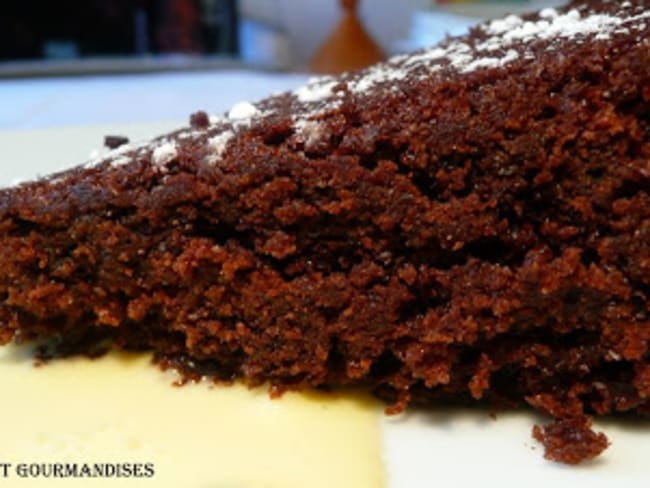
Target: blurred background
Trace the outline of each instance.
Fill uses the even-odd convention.
[[[66,0],[62,2],[25,0],[3,0],[0,15],[0,75],[55,74],[59,72],[126,71],[164,69],[188,69],[240,63],[268,69],[299,69],[307,65],[309,58],[334,27],[341,14],[338,0]],[[372,37],[390,54],[435,43],[447,33],[462,32],[472,20],[499,16],[506,12],[515,12],[562,3],[554,0],[467,1],[402,0],[368,0],[360,2],[358,15]]]
[[[387,56],[434,44],[447,35],[462,34],[473,24],[483,19],[564,3],[556,0],[456,1],[428,0],[361,0],[357,2],[341,0],[66,0],[62,1],[2,0],[0,11],[0,129],[39,127],[55,124],[75,124],[176,119],[199,107],[211,112],[224,110],[237,101],[262,97],[273,92],[289,89],[306,80],[308,71],[336,71],[338,59],[366,46],[375,56]],[[334,66],[317,62],[324,56],[334,60]],[[371,56],[360,56],[353,63],[376,60]],[[341,4],[356,4],[351,10],[346,12]]]

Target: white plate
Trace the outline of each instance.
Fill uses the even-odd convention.
[[[596,461],[572,468],[544,461],[542,447],[530,437],[533,424],[544,420],[529,412],[499,414],[494,421],[485,410],[443,410],[434,408],[426,412],[411,412],[398,417],[387,417],[383,421],[384,450],[390,488],[428,488],[435,485],[447,487],[468,487],[499,486],[571,488],[581,485],[592,487],[608,487],[615,486],[647,488],[650,484],[650,421],[598,420],[596,428],[605,431],[613,445]],[[3,161],[0,176],[0,188],[9,185],[16,179],[31,178],[74,165],[87,159],[92,149],[101,147],[104,134],[124,134],[135,140],[155,135],[182,124],[169,122],[153,124],[50,129],[33,131],[0,132],[0,146]]]

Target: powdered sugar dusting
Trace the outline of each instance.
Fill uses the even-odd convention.
[[[131,157],[124,155],[126,156],[121,156],[117,158],[112,161],[112,166],[116,167],[128,164],[132,161]]]
[[[176,136],[178,140],[193,139],[200,135],[200,131],[187,131],[179,133]]]
[[[146,146],[149,142],[143,142],[136,144],[129,143],[121,145],[117,148],[109,150],[104,149],[102,150],[93,150],[90,155],[90,161],[85,164],[84,167],[88,168],[96,166],[104,161],[110,160],[112,166],[121,166],[130,163],[132,159],[129,154],[131,152]]]
[[[366,76],[365,76],[354,85],[353,91],[362,92],[367,90],[379,83],[383,83],[397,81],[401,80],[406,77],[409,71],[396,69],[397,70],[386,70],[379,66],[370,69]]]
[[[630,28],[642,29],[645,25],[639,21],[650,17],[650,12],[637,10],[636,16],[630,9],[633,5],[628,1],[623,3],[623,10],[617,15],[611,15],[574,9],[562,13],[552,8],[547,8],[540,11],[536,20],[529,20],[513,15],[486,23],[477,29],[484,34],[473,40],[468,38],[457,38],[442,45],[410,56],[404,55],[397,56],[382,64],[365,71],[349,83],[350,90],[354,93],[363,93],[377,85],[405,79],[415,70],[423,70],[430,75],[448,67],[460,73],[469,73],[479,69],[502,67],[519,59],[534,59],[534,53],[527,50],[527,44],[539,40],[553,41],[592,36],[596,39],[606,39],[617,33],[628,33]]]
[[[210,115],[209,118],[209,123],[212,125],[216,125],[224,122],[225,119],[221,116],[217,115]]]
[[[212,152],[209,157],[209,162],[213,163],[220,159],[221,159],[229,141],[234,137],[235,133],[230,130],[226,130],[209,139],[208,143]]]
[[[539,17],[544,19],[549,18],[553,18],[557,17],[558,13],[556,9],[552,8],[543,8],[539,13]]]
[[[231,108],[226,117],[220,116],[209,116],[212,137],[206,136],[206,132],[190,129],[178,132],[173,138],[167,137],[151,141],[145,141],[135,145],[125,144],[116,149],[91,155],[91,160],[83,166],[87,168],[94,167],[108,160],[113,167],[121,166],[132,162],[137,158],[145,158],[149,155],[154,166],[161,168],[178,156],[180,146],[191,144],[204,140],[210,148],[210,153],[207,158],[209,162],[213,163],[220,159],[228,143],[238,131],[250,125],[254,119],[267,115],[250,102],[240,102]]]
[[[318,143],[327,132],[326,126],[321,120],[349,101],[348,94],[364,94],[378,85],[384,85],[385,91],[398,90],[403,86],[398,82],[409,79],[420,80],[455,74],[468,74],[478,70],[497,68],[520,61],[533,60],[540,54],[538,41],[545,41],[541,48],[551,50],[560,49],[566,40],[575,38],[578,42],[605,39],[620,33],[640,33],[650,19],[650,13],[639,0],[626,0],[620,4],[616,14],[607,14],[589,9],[588,5],[570,10],[542,9],[536,17],[523,17],[512,15],[483,24],[474,30],[473,35],[451,39],[439,46],[413,54],[396,56],[386,62],[357,73],[351,73],[340,78],[324,77],[313,79],[305,86],[292,92],[293,100],[291,116],[296,139],[307,148]],[[213,164],[222,159],[227,148],[237,134],[247,129],[254,122],[268,116],[277,115],[274,103],[265,102],[256,105],[248,102],[235,104],[224,116],[209,116],[209,125],[199,130],[193,127],[164,138],[138,144],[127,144],[97,155],[83,167],[89,168],[105,162],[114,167],[125,165],[137,160],[151,161],[157,170],[165,171],[165,165],[178,156],[180,148],[201,145],[207,150],[206,162]]]
[[[583,17],[577,9],[573,9],[563,14],[559,14],[553,9],[545,9],[540,14],[542,20],[525,22],[520,19],[512,25],[505,25],[500,21],[492,21],[485,30],[488,34],[501,35],[502,44],[511,44],[517,40],[527,42],[534,39],[571,38],[583,35],[596,34],[596,38],[605,39],[620,26],[627,21],[632,19],[602,14],[594,14]]]
[[[250,119],[254,117],[261,112],[252,104],[248,102],[240,102],[231,108],[228,114],[228,118],[232,120],[240,121]]]
[[[342,81],[329,76],[310,79],[309,84],[294,91],[293,94],[299,103],[310,105],[309,110],[298,110],[296,115],[293,118],[293,126],[298,140],[302,142],[307,146],[311,145],[317,142],[320,137],[322,131],[322,127],[316,119],[337,108],[341,105],[343,92],[335,92],[334,89]]]
[[[461,68],[461,72],[470,72],[480,68],[491,68],[503,66],[519,58],[519,53],[513,49],[509,49],[503,57],[485,57],[476,59],[465,65]]]
[[[162,165],[167,163],[177,157],[178,153],[176,143],[172,141],[167,141],[162,144],[154,149],[152,156],[152,160],[155,165]]]
[[[451,39],[441,45],[415,54],[395,56],[386,62],[340,79],[325,77],[312,80],[308,85],[293,92],[295,99],[301,104],[294,119],[295,134],[306,143],[312,142],[320,129],[317,120],[325,113],[335,108],[347,86],[347,91],[353,94],[365,94],[375,86],[384,85],[389,89],[396,88],[396,83],[410,78],[425,79],[451,70],[456,73],[467,74],[483,69],[499,68],[518,61],[534,60],[537,56],[535,49],[536,41],[544,41],[550,50],[561,49],[562,43],[568,39],[584,40],[590,37],[597,40],[606,39],[615,34],[646,28],[643,20],[650,17],[650,12],[643,9],[642,3],[625,0],[616,14],[607,14],[589,9],[589,5],[564,11],[548,8],[541,10],[535,18],[512,15],[477,26],[474,35]],[[343,91],[333,91],[338,84],[344,85]]]
[[[299,140],[307,147],[311,146],[318,142],[323,135],[323,125],[319,122],[314,120],[296,119],[294,123],[294,127]]]
[[[509,15],[502,19],[496,19],[490,22],[487,30],[496,35],[508,32],[522,25],[524,22],[521,17],[514,15]],[[545,9],[540,13],[540,17],[545,18],[556,13],[555,9]],[[543,11],[544,15],[541,15]]]
[[[325,78],[315,79],[309,84],[296,90],[294,94],[301,103],[311,103],[320,101],[329,98],[333,93],[333,89],[338,83],[336,80],[328,81],[332,79],[328,77],[323,77]]]

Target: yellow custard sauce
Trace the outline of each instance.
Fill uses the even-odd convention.
[[[287,393],[279,399],[270,399],[266,387],[252,390],[240,385],[216,386],[206,382],[173,388],[174,374],[161,372],[152,366],[149,355],[112,353],[100,359],[74,358],[56,360],[36,368],[25,349],[12,346],[0,348],[0,387],[2,394],[0,413],[0,486],[20,487],[83,486],[222,488],[302,488],[337,487],[372,488],[385,486],[379,418],[382,407],[367,398],[347,393]],[[119,470],[122,476],[108,474]]]

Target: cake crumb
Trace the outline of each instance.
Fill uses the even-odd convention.
[[[544,426],[535,425],[533,429],[533,438],[544,445],[545,451],[544,457],[550,460],[574,465],[596,457],[609,446],[609,442],[604,433],[597,433],[592,430],[592,420],[586,416],[576,416],[571,418],[555,419],[551,424]]]
[[[104,139],[104,146],[110,149],[116,149],[121,146],[129,143],[129,138],[124,136],[116,135],[107,135]]]

